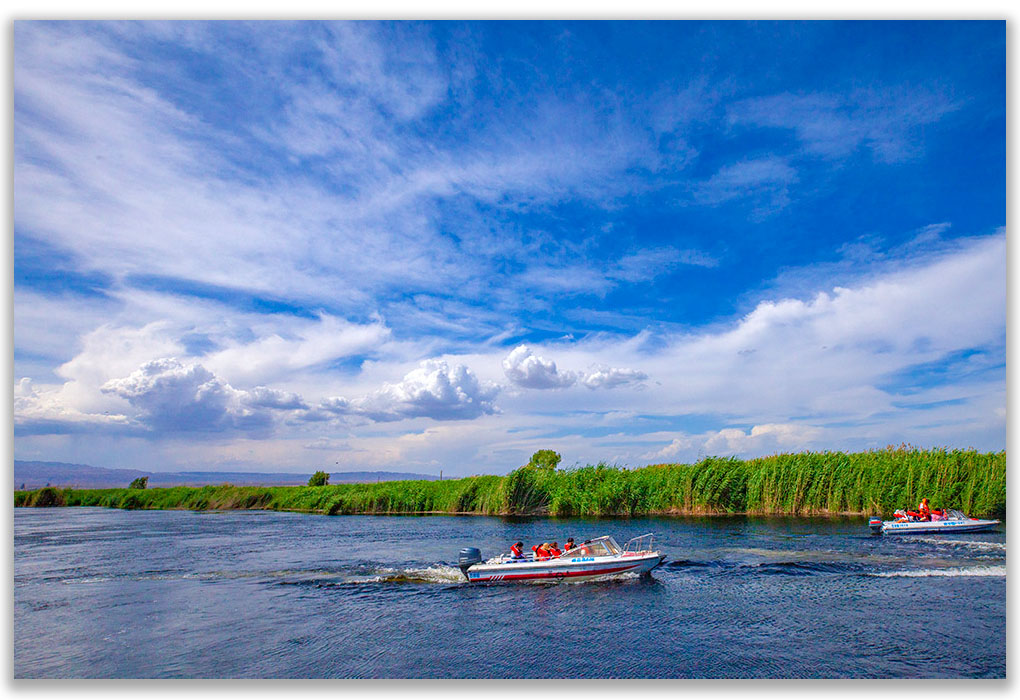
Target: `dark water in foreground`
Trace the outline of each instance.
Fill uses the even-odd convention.
[[[660,518],[599,521],[506,520],[476,517],[335,517],[265,512],[210,513],[61,508],[14,510],[14,677],[680,677],[1005,677],[1006,532],[894,539],[869,536],[865,519]],[[620,541],[653,530],[670,561],[652,577],[576,583],[467,586],[452,565],[461,546],[476,545],[489,557],[513,542],[613,534]]]

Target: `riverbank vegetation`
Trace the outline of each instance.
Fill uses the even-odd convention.
[[[805,515],[834,514],[891,514],[896,508],[916,506],[921,497],[928,497],[933,506],[956,508],[975,516],[1004,516],[1006,504],[1006,454],[944,449],[925,450],[903,447],[856,453],[831,452],[784,454],[749,460],[710,457],[693,464],[660,464],[630,470],[602,464],[564,470],[530,464],[504,476],[479,476],[443,481],[395,481],[375,483],[282,487],[212,486],[139,489],[43,489],[15,492],[15,506],[97,506],[133,509],[263,509],[338,514],[468,513],[497,515],[630,516],[653,514],[707,514],[730,513]]]

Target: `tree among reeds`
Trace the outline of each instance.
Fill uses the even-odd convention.
[[[536,451],[532,456],[527,466],[550,471],[555,470],[561,459],[561,455],[552,450],[545,449]]]
[[[135,479],[130,483],[129,488],[132,489],[143,490],[147,488],[148,476],[144,476]]]
[[[311,487],[318,486],[323,486],[328,485],[330,474],[323,471],[316,471],[310,478],[307,485]]]

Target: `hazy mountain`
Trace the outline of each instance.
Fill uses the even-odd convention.
[[[196,486],[211,484],[260,485],[271,486],[307,484],[312,473],[206,472],[200,471],[169,472],[147,471],[131,469],[110,469],[88,465],[57,462],[27,461],[14,460],[14,489],[35,489],[46,485],[85,488],[104,488],[127,487],[134,478],[149,476],[149,487],[185,485]],[[330,472],[330,484],[403,480],[435,480],[436,476],[423,474],[382,471],[372,472],[363,471],[359,472]]]

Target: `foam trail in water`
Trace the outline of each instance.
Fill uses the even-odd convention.
[[[867,575],[881,577],[965,577],[974,576],[978,577],[1001,576],[1006,576],[1006,566],[973,567],[936,569],[927,569],[872,573]]]
[[[912,540],[942,545],[970,547],[980,549],[998,551],[1006,551],[1006,543],[969,540],[955,540],[943,539],[932,537],[924,537],[914,536]]]
[[[442,583],[446,584],[453,583],[461,583],[465,581],[463,574],[455,567],[439,565],[435,565],[425,568],[418,568],[398,569],[385,567],[377,570],[373,575],[348,579],[346,583]]]

